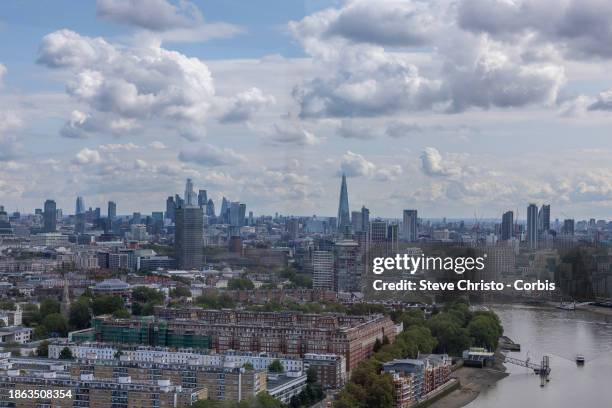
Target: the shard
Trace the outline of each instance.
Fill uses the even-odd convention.
[[[351,224],[349,208],[348,196],[346,178],[345,174],[343,172],[340,192],[338,214],[337,220],[338,226],[338,232],[344,232],[348,228],[350,228]]]

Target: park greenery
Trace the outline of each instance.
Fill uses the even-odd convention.
[[[381,375],[381,367],[383,363],[399,358],[416,358],[419,353],[447,353],[453,356],[460,356],[463,350],[472,346],[481,346],[491,349],[496,349],[498,338],[504,333],[499,319],[495,313],[488,311],[471,312],[468,305],[459,299],[448,304],[427,321],[421,310],[411,310],[393,314],[396,322],[403,322],[404,331],[398,335],[394,343],[385,344],[384,340],[375,344],[372,357],[360,363],[352,372],[350,380],[346,386],[339,394],[334,404],[334,408],[388,408],[393,406],[393,385],[391,376],[387,374]]]

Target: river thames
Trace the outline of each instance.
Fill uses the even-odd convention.
[[[545,354],[550,356],[551,373],[550,380],[544,387],[540,387],[540,378],[527,368],[506,364],[507,371],[511,374],[483,392],[471,403],[466,406],[472,408],[507,408],[550,407],[559,408],[582,407],[612,407],[612,316],[602,315],[586,311],[569,311],[523,306],[508,306],[504,305],[491,307],[502,319],[505,334],[521,345],[521,352],[511,352],[509,356],[522,359],[529,357],[532,362],[539,362]],[[585,366],[578,366],[575,361],[576,354],[583,354],[586,358]]]

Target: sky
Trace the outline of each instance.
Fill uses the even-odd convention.
[[[347,174],[350,210],[369,207],[373,216],[400,217],[403,209],[417,208],[421,217],[497,218],[508,209],[524,219],[528,203],[551,203],[551,218],[612,218],[612,2],[603,0],[261,1],[176,1],[164,0],[28,1],[8,0],[0,2],[0,204],[10,211],[31,212],[50,197],[67,213],[73,213],[77,194],[84,197],[86,206],[106,208],[107,200],[117,201],[119,214],[164,210],[166,197],[183,191],[188,176],[220,206],[221,197],[244,202],[255,214],[336,215],[341,173]]]

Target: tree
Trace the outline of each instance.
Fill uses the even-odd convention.
[[[39,311],[41,318],[42,319],[51,314],[60,313],[60,303],[57,299],[49,298],[44,298],[40,304]]]
[[[126,318],[130,318],[131,316],[130,312],[127,309],[123,308],[121,309],[115,310],[113,313],[113,317],[125,319]]]
[[[94,298],[92,305],[93,312],[94,316],[105,314],[112,314],[116,311],[124,308],[124,301],[122,297],[117,295],[102,295]]]
[[[229,290],[250,290],[254,289],[254,285],[253,282],[246,278],[235,277],[230,279],[227,286]]]
[[[253,370],[254,368],[253,364],[249,362],[245,362],[247,363],[244,363],[242,367],[247,370]]]
[[[47,316],[46,317],[43,322],[43,325],[46,329],[48,333],[55,334],[62,337],[66,336],[69,330],[69,326],[68,319],[60,313],[54,313]]]
[[[36,349],[36,355],[40,357],[48,357],[48,350],[49,342],[47,341],[42,341],[38,346]]]
[[[143,286],[136,286],[132,291],[132,300],[141,303],[146,303],[163,304],[165,297],[164,293],[158,290]]]
[[[377,338],[373,346],[373,351],[376,352],[380,351],[381,347],[382,347],[382,343],[381,343],[380,339]]]
[[[90,303],[88,298],[82,297],[75,302],[71,304],[69,316],[69,322],[71,327],[78,330],[83,329],[89,327],[91,322],[91,318]]]
[[[73,355],[71,350],[67,347],[64,347],[61,351],[59,355],[59,359],[73,359]]]
[[[13,311],[17,309],[16,308],[15,302],[9,299],[3,299],[1,300],[0,301],[0,310],[9,310]]]
[[[318,379],[318,375],[316,369],[315,369],[312,367],[310,367],[307,371],[307,384],[312,384],[317,383]]]
[[[284,370],[284,368],[280,360],[276,359],[272,361],[268,367],[268,371],[278,373],[282,373]]]
[[[174,298],[187,297],[191,297],[191,292],[189,288],[185,286],[177,286],[176,288],[170,291],[170,297]]]
[[[40,320],[39,310],[36,304],[28,303],[23,306],[22,313],[22,322],[24,326],[31,326]]]

